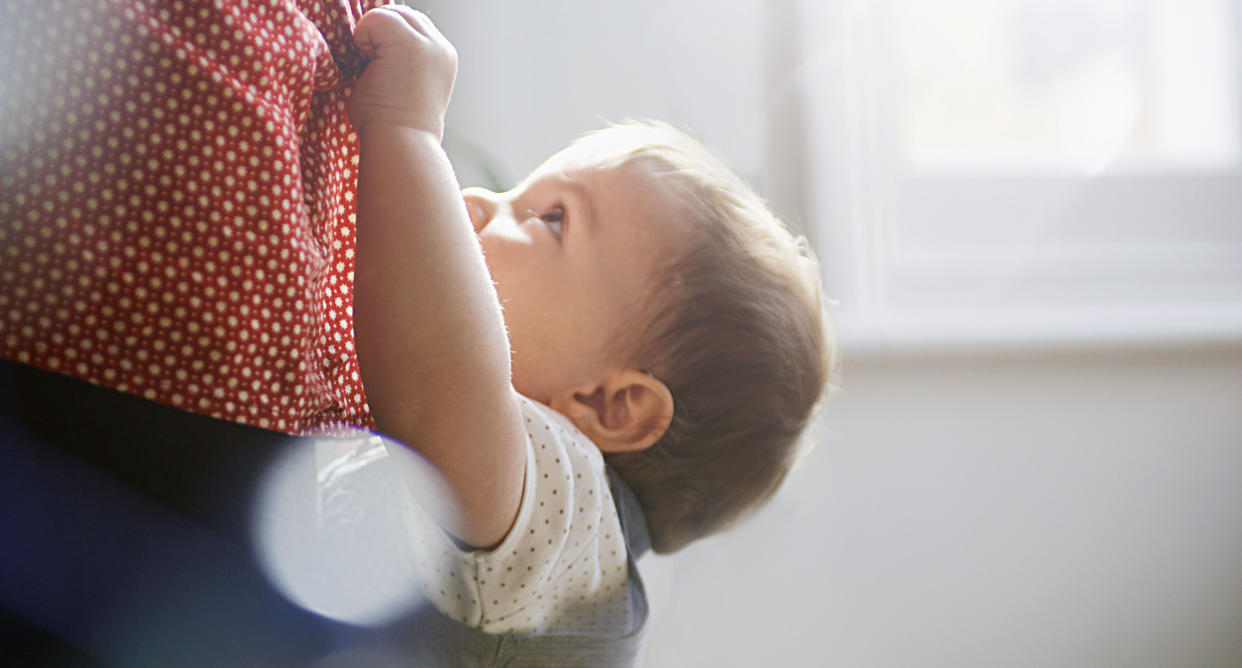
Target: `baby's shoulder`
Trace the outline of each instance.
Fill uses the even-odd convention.
[[[478,625],[488,632],[570,632],[622,624],[628,617],[626,552],[624,538],[601,453],[567,418],[548,407],[523,397],[522,408],[529,438],[526,486],[518,519],[506,539],[494,550],[463,555],[476,574]],[[578,601],[572,616],[561,608],[562,601]]]

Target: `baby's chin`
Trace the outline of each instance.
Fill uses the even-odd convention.
[[[537,386],[537,384],[526,382],[526,378],[524,374],[520,373],[519,368],[515,360],[511,377],[511,383],[514,390],[519,394],[545,405],[549,405],[551,400],[550,395],[544,396],[543,388]]]

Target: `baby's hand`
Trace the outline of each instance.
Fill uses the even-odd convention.
[[[426,15],[403,5],[394,5],[368,11],[358,22],[354,34],[355,43],[371,60],[356,85],[348,104],[350,122],[361,135],[372,123],[407,127],[432,133],[438,140],[442,139],[444,118],[454,83],[457,65],[457,52]]]

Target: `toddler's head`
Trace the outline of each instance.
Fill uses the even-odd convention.
[[[588,134],[538,168],[514,190],[500,195],[469,188],[464,194],[504,308],[513,354],[514,388],[568,415],[599,447],[640,499],[656,552],[670,552],[724,528],[768,500],[799,455],[799,443],[828,382],[834,352],[816,262],[804,240],[793,235],[724,163],[692,138],[662,123],[630,122]]]

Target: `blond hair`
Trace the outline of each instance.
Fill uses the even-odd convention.
[[[622,165],[640,161],[648,166],[657,183],[680,203],[691,230],[688,249],[666,259],[655,277],[646,308],[646,325],[625,346],[633,363],[663,381],[673,393],[675,408],[671,425],[655,445],[638,453],[609,454],[607,460],[630,486],[643,507],[655,552],[675,552],[696,539],[718,532],[763,504],[777,490],[801,452],[800,438],[814,419],[834,369],[834,346],[820,283],[820,268],[805,239],[792,233],[724,162],[692,137],[662,122],[627,121],[584,136],[574,145],[593,152],[600,164]]]

